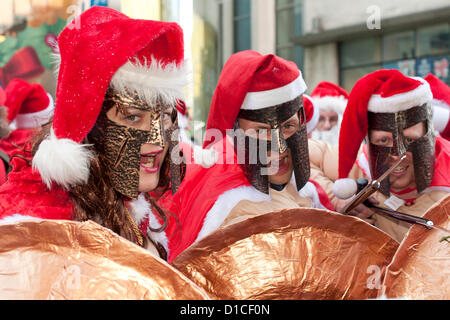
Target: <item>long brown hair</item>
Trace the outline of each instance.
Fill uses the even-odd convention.
[[[137,244],[137,240],[130,221],[127,218],[127,209],[124,202],[124,197],[113,188],[106,169],[98,153],[87,137],[81,142],[91,146],[93,153],[90,163],[90,175],[87,183],[83,185],[72,186],[68,192],[74,205],[74,211],[73,220],[80,221],[92,220],[105,227],[110,229],[125,238]],[[51,120],[48,124],[44,125],[39,133],[34,136],[32,146],[32,155],[34,156],[39,147],[40,143],[49,136],[53,121]],[[163,221],[162,227],[155,230],[150,228],[153,232],[163,232],[167,225],[167,218],[165,212],[157,205],[156,200],[146,194],[146,198],[150,203],[153,210],[154,208]],[[161,167],[161,173],[164,174],[168,171]]]

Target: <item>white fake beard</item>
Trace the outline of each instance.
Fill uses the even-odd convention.
[[[331,145],[338,145],[339,141],[339,139],[340,125],[337,125],[327,131],[322,131],[314,130],[312,133],[312,139],[325,141]]]

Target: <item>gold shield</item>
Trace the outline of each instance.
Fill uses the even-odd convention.
[[[387,298],[429,299],[450,300],[450,243],[443,238],[450,236],[450,234],[437,229],[433,229],[429,230],[422,226],[416,225],[411,228],[402,242],[391,263],[388,267],[383,285],[383,292]],[[450,195],[437,203],[427,211],[423,217],[432,220],[435,225],[442,227],[446,229],[450,229]]]
[[[305,208],[299,208],[260,215],[217,230],[184,251],[171,264],[205,290],[210,297],[220,299],[356,299],[376,298],[386,268],[398,247],[398,243],[385,233],[359,219],[324,210]]]
[[[144,249],[91,221],[85,222],[47,220],[33,220],[0,225],[0,299],[155,299],[209,299],[204,291],[164,261],[154,256]]]

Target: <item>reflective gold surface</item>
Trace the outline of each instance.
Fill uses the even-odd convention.
[[[38,221],[27,221],[10,224],[0,225],[0,299],[208,299],[207,295],[199,288],[179,272],[162,260],[153,256],[147,251],[93,222],[82,222],[42,220]]]
[[[446,241],[440,241],[443,237],[450,236],[442,231],[434,229],[430,230],[418,225],[412,227],[401,244],[393,259],[392,263],[388,266],[384,283],[386,297],[391,298],[430,299],[439,299],[446,300],[450,299],[450,243]],[[433,221],[435,225],[450,229],[450,196],[447,196],[427,211],[424,217]]]
[[[193,245],[177,257],[172,264],[206,291],[210,297],[220,299],[358,299],[375,298],[385,270],[398,247],[398,243],[385,233],[356,218],[326,211],[307,208],[301,208],[270,213],[246,220],[220,229]]]

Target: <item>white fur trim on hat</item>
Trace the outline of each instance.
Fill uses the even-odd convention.
[[[332,190],[336,197],[340,199],[348,199],[356,194],[357,190],[357,186],[356,182],[352,179],[348,178],[343,178],[345,179],[339,179],[335,181],[333,185]]]
[[[384,98],[379,95],[372,95],[369,101],[368,106],[368,111],[376,113],[393,113],[401,111],[404,111],[416,106],[420,106],[427,102],[431,102],[433,96],[429,84],[424,79],[417,77],[411,77],[412,79],[420,81],[422,84],[413,90],[404,93],[400,93],[389,97]]]
[[[442,100],[439,100],[434,98],[431,102],[431,103],[433,106],[437,106],[445,108],[450,108],[450,105],[446,102]]]
[[[300,75],[295,80],[288,84],[282,87],[274,89],[264,91],[254,92],[248,92],[245,97],[244,101],[242,104],[241,109],[246,110],[256,110],[265,108],[277,105],[288,102],[294,99],[306,91],[307,87],[300,73]]]
[[[52,182],[54,182],[66,189],[73,185],[85,184],[88,180],[90,172],[90,161],[93,155],[92,151],[87,148],[91,145],[79,144],[69,139],[57,139],[52,128],[51,133],[46,139],[42,141],[32,161],[33,168],[38,170],[43,181],[50,189]]]
[[[442,132],[447,126],[449,122],[450,118],[450,109],[434,105],[432,106],[433,110],[433,114],[432,119],[434,127],[437,132]]]
[[[36,128],[48,123],[53,115],[54,109],[54,103],[53,99],[51,95],[47,93],[50,101],[46,109],[37,112],[31,113],[21,114],[19,113],[14,120],[16,128],[21,129],[27,129]]]
[[[188,63],[185,62],[179,66],[174,63],[170,63],[164,66],[159,62],[152,58],[150,66],[144,64],[127,62],[117,70],[112,79],[110,85],[116,90],[123,93],[127,90],[135,91],[139,96],[143,100],[150,104],[156,103],[158,98],[162,99],[164,103],[175,105],[177,99],[184,100],[184,88],[189,84],[188,77]]]
[[[315,104],[318,108],[320,110],[330,111],[334,111],[339,114],[337,115],[342,115],[344,112],[347,105],[348,100],[343,96],[334,97],[332,96],[317,97],[319,96],[315,97],[312,97],[312,99]]]
[[[259,191],[255,188],[251,186],[241,186],[227,191],[220,195],[212,207],[207,214],[203,222],[203,225],[195,241],[198,241],[208,235],[215,230],[219,228],[231,211],[240,201],[245,200],[255,202],[270,201],[270,196]]]

